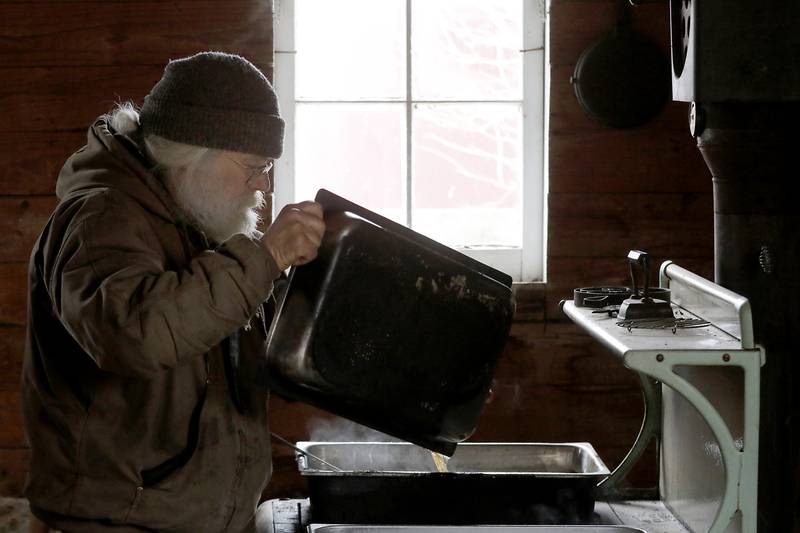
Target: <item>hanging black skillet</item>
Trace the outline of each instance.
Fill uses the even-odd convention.
[[[670,67],[664,54],[651,40],[631,28],[629,8],[624,0],[618,0],[616,26],[613,31],[598,39],[585,49],[579,58],[571,81],[576,96],[583,109],[602,124],[618,128],[627,128],[639,126],[654,118],[662,109],[671,93]]]

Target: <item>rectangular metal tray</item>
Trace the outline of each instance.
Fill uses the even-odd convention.
[[[430,451],[407,443],[397,442],[298,442],[298,447],[341,469],[338,471],[309,457],[298,454],[298,466],[301,474],[307,476],[313,522],[332,524],[438,524],[442,525],[481,524],[585,524],[591,522],[595,488],[610,472],[589,443],[461,443],[448,463],[448,473],[437,472]]]
[[[308,533],[420,533],[424,532],[439,533],[648,533],[644,530],[626,526],[591,525],[579,526],[462,526],[396,526],[374,525],[312,525],[308,526]]]
[[[590,443],[488,443],[461,443],[448,462],[448,472],[455,475],[471,473],[512,476],[517,475],[533,475],[539,477],[562,477],[607,476],[609,471]],[[343,473],[309,457],[297,454],[299,471],[304,475],[347,475],[352,474],[389,476],[413,473],[426,474],[438,474],[430,451],[405,442],[309,442],[297,442],[299,448],[339,468]]]

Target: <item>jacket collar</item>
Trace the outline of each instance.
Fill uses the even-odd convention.
[[[165,186],[162,180],[154,171],[154,165],[146,158],[141,147],[141,140],[115,132],[107,123],[105,117],[99,117],[87,132],[87,144],[67,160],[59,175],[56,186],[56,194],[60,200],[101,188],[111,188],[119,190],[134,198],[146,209],[154,214],[177,224],[181,220],[179,208]]]

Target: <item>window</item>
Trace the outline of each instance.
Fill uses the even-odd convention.
[[[512,275],[515,280],[541,280],[544,268],[544,22],[540,2],[529,0],[280,0],[276,1],[275,48],[275,84],[287,125],[284,156],[276,164],[275,210],[296,200],[312,198],[323,187]]]

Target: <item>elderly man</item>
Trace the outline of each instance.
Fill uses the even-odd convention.
[[[22,382],[25,422],[33,454],[25,491],[34,514],[51,527],[70,532],[121,531],[252,532],[257,502],[271,475],[271,462],[266,392],[241,380],[242,369],[264,353],[265,336],[274,309],[273,284],[285,268],[314,260],[324,231],[321,207],[311,201],[285,207],[263,234],[257,230],[258,212],[270,190],[268,170],[281,154],[284,125],[272,86],[257,68],[240,56],[209,52],[170,62],[138,113],[129,103],[98,119],[88,131],[87,144],[67,160],[56,183],[59,204],[34,247],[30,260],[28,333]]]

